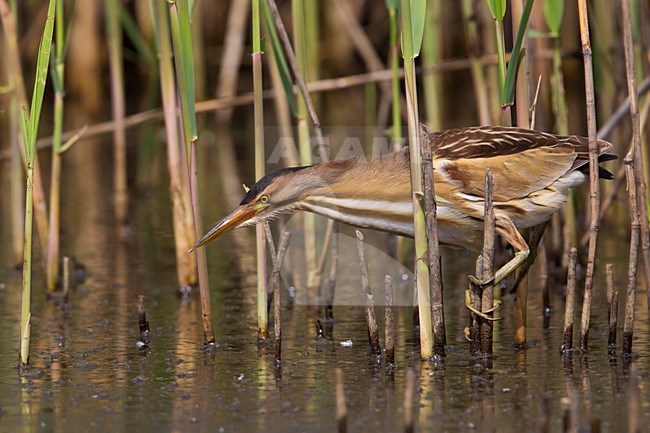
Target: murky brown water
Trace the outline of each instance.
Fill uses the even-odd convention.
[[[21,377],[16,368],[21,273],[7,269],[8,248],[0,249],[0,432],[113,432],[117,431],[162,432],[335,431],[334,368],[344,369],[350,431],[402,431],[405,370],[414,367],[417,378],[416,431],[475,431],[498,432],[544,431],[544,418],[550,431],[562,431],[561,398],[576,394],[580,427],[587,429],[593,417],[599,419],[605,432],[627,431],[628,367],[619,356],[608,357],[604,289],[604,262],[613,261],[620,290],[626,270],[627,242],[625,235],[606,230],[602,238],[589,353],[566,362],[559,353],[561,342],[562,301],[559,289],[552,291],[551,328],[542,329],[540,291],[532,288],[529,301],[529,350],[517,353],[510,348],[512,297],[506,295],[502,312],[506,319],[496,325],[496,351],[491,368],[471,357],[462,332],[469,316],[463,306],[463,278],[472,267],[470,256],[453,252],[445,257],[448,356],[441,364],[421,363],[409,307],[397,307],[397,333],[396,368],[392,372],[369,355],[363,308],[351,305],[336,306],[332,338],[316,340],[315,310],[299,303],[283,311],[283,361],[281,370],[275,370],[273,350],[256,345],[256,309],[254,289],[236,288],[228,255],[229,236],[208,247],[215,331],[220,348],[210,354],[203,351],[198,299],[184,302],[177,298],[170,214],[162,158],[152,171],[151,188],[132,193],[133,233],[125,245],[116,241],[111,221],[110,172],[101,164],[89,164],[84,157],[110,154],[102,143],[86,144],[66,160],[63,230],[64,253],[75,257],[87,267],[88,278],[74,290],[65,308],[44,300],[43,277],[35,267],[31,365]],[[645,292],[638,295],[635,347],[640,378],[640,426],[650,422],[648,319]],[[153,337],[149,348],[138,349],[137,295],[145,295]],[[215,201],[217,190],[204,187],[206,214],[216,218],[224,212]],[[370,269],[376,290],[387,270],[371,258]],[[1,211],[0,242],[8,246],[7,209]],[[1,202],[6,203],[6,177],[1,177]],[[371,244],[380,247],[384,238],[369,236]],[[345,278],[353,282],[354,271],[341,271]],[[351,348],[339,344],[351,339]]]

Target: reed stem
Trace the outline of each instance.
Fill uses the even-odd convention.
[[[127,158],[126,149],[125,115],[126,109],[126,103],[124,93],[124,75],[122,61],[123,56],[122,49],[122,31],[120,23],[120,12],[121,4],[119,0],[108,0],[104,2],[105,8],[107,32],[111,86],[112,115],[115,123],[115,128],[113,132],[114,146],[114,183],[115,217],[117,226],[122,227],[126,225],[128,216]]]
[[[562,352],[567,353],[571,351],[573,347],[573,335],[574,321],[575,299],[576,277],[577,248],[571,247],[569,255],[569,259],[565,303],[565,309],[563,333],[563,344],[561,348]]]
[[[628,154],[624,160],[626,180],[630,207],[631,227],[631,233],[628,272],[628,280],[626,292],[626,302],[622,346],[622,356],[628,356],[632,353],[632,349],[636,292],[637,267],[639,243],[640,231],[639,210],[637,192],[636,188],[634,160],[629,158],[634,156],[631,150],[632,155]]]
[[[368,328],[368,333],[371,350],[373,356],[377,357],[381,355],[381,351],[374,302],[374,298],[370,291],[368,269],[364,239],[363,233],[356,229],[357,247],[360,261],[362,294],[366,303],[366,316]]]
[[[599,223],[600,194],[598,168],[598,149],[596,119],[592,53],[589,31],[588,14],[586,0],[578,0],[578,10],[582,50],[584,61],[584,69],[586,96],[586,103],[589,143],[589,168],[590,190],[590,209],[589,242],[585,281],[584,297],[583,301],[579,345],[581,350],[586,351],[588,347],[588,339],[595,265],[596,246],[598,237]]]
[[[493,201],[494,179],[492,172],[488,169],[485,175],[485,194],[484,217],[484,235],[483,248],[481,256],[481,268],[480,277],[482,281],[489,281],[493,279],[494,275],[494,262],[496,231],[496,219]],[[482,353],[491,354],[493,349],[493,321],[483,318],[480,322],[480,345]],[[483,288],[481,302],[482,312],[492,318],[495,306],[494,297],[494,286],[490,284]]]
[[[347,433],[347,413],[345,393],[345,388],[343,372],[341,368],[335,368],[335,384],[336,406],[336,411],[337,433]]]
[[[607,298],[609,307],[608,322],[608,341],[609,351],[615,351],[617,335],[618,321],[618,317],[619,291],[614,287],[613,272],[613,267],[611,263],[606,263]]]
[[[262,55],[260,31],[260,9],[259,0],[252,0],[252,36],[253,50],[252,54],[253,70],[253,86],[255,98],[254,103],[254,137],[255,159],[255,177],[258,181],[265,175],[264,125],[263,104],[262,92],[263,88],[262,61]],[[267,302],[268,288],[266,284],[267,268],[266,251],[264,229],[259,223],[256,227],[257,267],[257,305],[258,327],[258,340],[265,340],[268,336],[268,311]]]
[[[393,296],[394,289],[393,284],[393,278],[386,274],[385,281],[385,335],[386,361],[387,365],[391,365],[395,363],[394,342],[394,327]]]

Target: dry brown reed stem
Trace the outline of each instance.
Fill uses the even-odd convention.
[[[385,335],[386,361],[387,364],[394,364],[394,325],[393,302],[393,293],[394,289],[393,284],[393,278],[387,274],[385,277]]]
[[[589,32],[588,15],[586,0],[578,0],[578,7],[582,50],[584,62],[584,67],[586,103],[589,143],[589,168],[590,190],[590,209],[589,242],[581,323],[579,345],[581,350],[586,351],[588,347],[588,338],[595,266],[595,259],[599,225],[600,192],[598,170],[598,149],[595,104],[592,52]]]
[[[415,430],[414,397],[415,399],[415,385],[416,379],[414,370],[410,368],[406,371],[405,380],[404,412],[404,433],[413,433]]]
[[[565,309],[563,333],[563,343],[561,350],[566,353],[572,350],[573,346],[574,311],[575,307],[576,270],[577,254],[577,250],[575,247],[571,247],[569,254],[568,274],[567,279],[565,302]]]
[[[344,381],[343,372],[341,368],[335,368],[335,383],[336,405],[336,415],[337,429],[338,433],[347,433],[347,412],[345,394],[345,388]]]
[[[438,356],[445,356],[446,334],[444,318],[444,306],[441,261],[439,246],[437,214],[437,206],[435,196],[434,172],[432,160],[432,150],[429,141],[422,143],[421,147],[422,157],[422,171],[424,179],[424,200],[426,227],[428,264],[433,330],[434,335],[433,348],[434,354]],[[421,131],[421,138],[428,137],[428,133]]]
[[[602,203],[601,210],[601,220],[610,207],[614,202],[620,188],[624,182],[625,178],[624,175],[625,171],[624,164],[621,164],[615,175],[615,182],[608,195]],[[645,127],[650,110],[650,98],[646,98],[641,111],[641,130],[645,130]],[[581,240],[581,245],[585,246],[588,241],[588,233],[586,233]]]
[[[490,281],[494,276],[494,260],[496,229],[496,220],[493,203],[493,198],[494,180],[492,172],[488,169],[485,175],[484,235],[483,248],[481,258],[481,273],[479,277],[482,281]],[[484,317],[480,322],[480,340],[481,352],[489,354],[492,354],[493,330],[493,324],[491,320],[486,320]],[[494,307],[494,286],[491,283],[482,289],[481,311],[492,318]]]
[[[481,46],[479,40],[477,20],[478,16],[475,10],[477,3],[472,0],[462,0],[463,17],[466,41],[468,48],[468,52],[470,67],[474,88],[474,92],[480,125],[489,125],[491,122],[490,118],[489,101],[487,90],[484,66],[480,58]]]
[[[384,70],[385,66],[368,36],[364,31],[358,20],[355,19],[355,15],[348,0],[334,0],[334,4],[344,28],[348,31],[351,41],[368,70],[374,72]],[[386,81],[381,81],[380,86],[383,94],[390,93],[390,83]]]
[[[116,0],[110,0],[105,2],[109,59],[112,114],[115,127],[113,131],[113,159],[114,177],[113,181],[114,191],[115,218],[118,228],[126,225],[128,216],[127,162],[125,117],[126,113],[126,102],[124,92],[124,73],[122,61],[122,30],[120,25],[119,10],[122,4]]]
[[[548,260],[545,242],[541,242],[539,246],[539,259],[538,263],[539,271],[539,281],[542,288],[542,303],[543,325],[543,329],[548,329],[550,325],[551,306],[550,301],[550,293],[548,281]]]
[[[626,292],[626,301],[622,345],[622,355],[630,355],[632,352],[632,347],[636,290],[637,268],[640,230],[640,216],[635,178],[635,165],[633,160],[629,159],[631,151],[624,160],[630,209],[631,224],[631,233],[628,272],[628,280]]]
[[[606,263],[606,270],[607,296],[609,309],[608,320],[608,345],[611,350],[615,349],[616,343],[618,319],[618,290],[615,288],[613,278],[613,267],[611,263]]]
[[[175,246],[177,274],[179,286],[196,285],[198,281],[197,266],[197,256],[186,252],[193,246],[195,238],[191,208],[188,173],[185,158],[186,153],[180,142],[178,115],[176,104],[177,92],[169,27],[168,22],[168,13],[164,5],[156,4],[153,12],[156,16],[157,22],[166,24],[159,26],[156,34],[159,66],[160,85],[164,119],[167,154],[167,165],[169,176]]]
[[[333,307],[335,291],[337,269],[338,265],[338,223],[335,222],[333,226],[333,230],[331,242],[330,268],[328,277],[326,281],[326,309],[325,318],[329,320],[333,320]]]
[[[278,270],[281,270],[283,265],[285,255],[288,248],[291,237],[291,231],[285,229],[282,233],[280,239],[277,250],[277,258]],[[272,282],[273,276],[273,272],[267,282],[267,287],[272,288],[274,287]],[[274,293],[271,291],[270,289],[270,293]]]
[[[630,97],[628,96],[601,127],[598,133],[598,139],[607,139],[614,131],[619,124],[624,120],[625,120],[630,112]],[[648,76],[638,85],[637,96],[640,97],[650,90],[650,76]]]
[[[67,256],[63,256],[63,283],[62,285],[63,289],[63,293],[64,299],[67,298],[71,285],[71,259]]]
[[[628,413],[628,433],[641,433],[640,420],[639,418],[640,414],[639,387],[638,370],[635,363],[631,363],[629,367]]]
[[[138,310],[138,320],[140,336],[138,340],[144,344],[144,346],[148,345],[150,337],[150,327],[146,312],[144,299],[144,295],[139,295],[138,298],[137,308]]]
[[[318,144],[320,156],[323,161],[328,161],[328,154],[323,137],[321,126],[317,115],[308,89],[299,71],[295,54],[285,27],[281,17],[275,0],[268,0],[268,4],[276,26],[277,31],[283,46],[286,58],[292,71],[294,78],[299,90],[303,97],[307,108],[310,119],[311,119]]]
[[[358,230],[356,230],[357,246],[360,262],[362,290],[363,296],[366,303],[366,315],[368,330],[369,341],[373,356],[379,356],[381,353],[375,309],[373,296],[370,291],[367,260],[366,257],[366,252],[363,234]]]
[[[243,56],[246,39],[246,31],[249,15],[251,0],[242,0],[231,2],[230,4],[224,38],[224,46],[220,64],[219,77],[216,94],[218,98],[224,98],[236,96],[239,75],[238,73]],[[234,107],[230,106],[220,110],[217,114],[217,121],[221,124],[228,125],[232,117]]]
[[[281,327],[281,291],[279,287],[279,282],[281,261],[280,254],[276,250],[270,226],[268,222],[264,222],[263,226],[270,254],[272,266],[271,283],[268,287],[273,294],[274,327],[275,347],[275,357],[276,363],[281,362],[281,342],[282,338]],[[285,231],[282,236],[280,244],[281,248],[284,244],[288,244],[289,232]],[[286,251],[286,245],[283,250]],[[282,257],[284,257],[284,251]]]
[[[638,106],[637,87],[635,77],[634,52],[630,6],[629,0],[621,0],[621,9],[626,72],[629,97],[630,101],[630,112],[632,127],[632,148],[626,157],[632,156],[634,164],[633,169],[636,192],[638,219],[640,225],[641,239],[645,276],[645,288],[650,302],[650,230],[648,216],[646,189],[644,178],[644,167],[639,110]],[[635,283],[636,281],[636,269],[635,271]]]
[[[478,354],[481,348],[480,331],[480,324],[479,315],[472,311],[470,313],[469,335],[470,349],[470,353],[474,355]],[[472,308],[476,311],[482,311],[482,295],[480,286],[471,282],[470,281],[469,301]],[[483,268],[483,260],[480,254],[476,262],[475,273],[478,277],[481,275]],[[466,303],[468,300],[466,296]]]

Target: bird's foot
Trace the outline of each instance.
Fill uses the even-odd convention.
[[[493,307],[485,311],[481,311],[477,309],[472,305],[471,300],[471,290],[466,290],[466,297],[465,304],[466,308],[470,310],[473,313],[487,320],[492,321],[498,321],[502,319],[502,317],[494,317],[487,315],[497,310],[502,302],[497,300],[493,301]]]
[[[485,280],[481,280],[477,277],[475,275],[470,274],[468,277],[469,282],[474,285],[479,287],[484,288],[490,285],[493,285],[495,281],[494,276],[490,278]]]

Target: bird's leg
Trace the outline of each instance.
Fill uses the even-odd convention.
[[[497,216],[497,232],[517,250],[513,258],[496,271],[492,279],[481,281],[475,275],[471,275],[467,278],[474,284],[482,286],[493,285],[497,285],[507,277],[515,270],[525,262],[530,253],[530,248],[519,232],[510,218],[503,216]]]
[[[530,238],[528,243],[530,250],[530,254],[522,264],[514,282],[509,292],[511,294],[515,293],[519,285],[528,273],[537,256],[538,248],[539,244],[549,222],[545,222],[535,226],[531,229]]]

